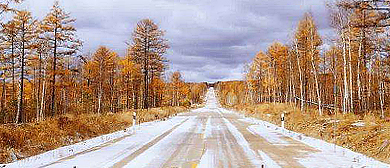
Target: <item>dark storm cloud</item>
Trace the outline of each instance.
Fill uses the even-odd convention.
[[[92,52],[100,45],[106,45],[124,56],[126,49],[125,41],[129,41],[133,29],[138,20],[145,18],[151,18],[165,31],[171,47],[166,55],[169,60],[170,71],[180,70],[187,81],[212,81],[241,79],[245,63],[248,63],[259,50],[266,50],[269,44],[276,40],[286,43],[291,37],[293,31],[305,12],[311,12],[316,20],[321,34],[328,35],[332,33],[328,25],[328,15],[323,0],[241,0],[216,0],[212,1],[204,0],[145,0],[141,1],[135,0],[96,0],[92,1],[84,0],[64,0],[59,3],[77,20],[75,25],[78,30],[78,35],[84,40],[84,52]],[[54,0],[25,0],[25,7],[31,10],[37,18],[42,18],[49,10]]]

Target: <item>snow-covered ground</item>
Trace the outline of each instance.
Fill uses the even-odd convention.
[[[306,167],[331,167],[366,168],[386,168],[390,167],[390,165],[386,164],[364,155],[359,153],[354,152],[348,149],[329,143],[325,141],[310,137],[306,136],[302,134],[287,130],[275,125],[268,122],[252,118],[246,118],[242,120],[254,124],[248,128],[248,129],[261,136],[271,143],[276,144],[289,144],[282,138],[286,136],[318,150],[317,152],[310,153],[307,157],[299,159],[299,163],[300,163]]]
[[[7,165],[4,167],[24,167],[28,168],[41,167],[87,168],[92,167],[134,167],[138,168],[145,167],[211,167],[263,167],[269,168],[288,167],[316,167],[375,168],[390,167],[390,166],[363,155],[329,143],[281,128],[268,122],[252,118],[248,118],[226,109],[221,108],[217,101],[212,87],[207,94],[206,106],[164,121],[144,123],[135,128],[131,127],[125,130],[91,139],[80,143],[64,147]]]
[[[86,167],[107,167],[115,163],[115,161],[121,158],[119,155],[125,156],[126,153],[130,154],[135,150],[143,146],[153,139],[183,122],[188,117],[182,117],[178,116],[173,118],[168,121],[143,123],[143,124],[110,134],[101,136],[72,145],[63,147],[38,155],[9,164],[5,165],[0,165],[0,167],[11,168],[30,168],[46,166],[47,167],[71,167],[75,166],[83,168]],[[125,138],[113,144],[110,144],[111,141],[123,138]],[[126,151],[127,147],[133,147],[132,150]],[[61,159],[72,160],[67,162],[61,161]],[[77,156],[74,158],[68,158],[68,157]],[[94,152],[87,152],[92,151]]]

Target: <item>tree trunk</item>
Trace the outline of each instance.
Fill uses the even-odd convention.
[[[54,117],[55,115],[55,92],[56,86],[55,88],[56,80],[56,71],[57,55],[57,26],[54,30],[54,44],[53,61],[53,76],[52,85],[51,102],[51,116]]]
[[[382,72],[382,65],[380,65],[379,70],[378,76],[379,90],[380,103],[381,111],[381,118],[383,119],[385,118],[384,105],[384,94],[385,90],[384,89],[382,77],[381,78]]]
[[[149,81],[148,83],[149,75],[149,56],[149,39],[147,39],[145,40],[144,57],[144,90],[143,107],[144,109],[148,109],[149,108],[148,100],[149,94],[148,96],[149,88]],[[148,30],[146,33],[147,34],[149,34]]]
[[[24,76],[25,58],[25,39],[24,24],[22,24],[22,47],[21,64],[21,69],[20,84],[19,95],[18,110],[16,118],[16,123],[22,123],[24,119],[23,103],[24,97]]]
[[[99,85],[98,100],[98,108],[97,113],[100,114],[101,114],[102,104],[102,100],[103,88],[103,84],[102,81],[103,83],[102,79],[103,81],[102,77],[103,79],[102,74],[103,73],[102,70],[103,68],[101,63],[100,62],[99,71]]]
[[[43,54],[39,53],[39,63],[38,80],[38,85],[37,89],[36,104],[37,102],[36,109],[36,120],[39,121],[41,120],[39,119],[40,113],[40,105],[39,100],[41,89],[42,72],[42,55]]]
[[[346,67],[347,69],[346,56],[346,47],[344,33],[342,34],[343,48],[343,67],[344,83],[344,91],[343,112],[345,115],[347,112],[347,102],[350,100],[348,99],[349,97],[347,81],[347,71]]]
[[[16,65],[15,60],[14,50],[15,46],[14,41],[15,40],[13,36],[11,39],[11,49],[12,65],[12,99],[16,98],[15,97],[16,88],[15,85],[15,63]]]
[[[318,105],[319,115],[322,115],[323,111],[322,113],[322,105],[320,91],[318,80],[318,77],[316,68],[314,62],[313,55],[312,58],[312,65],[314,73],[316,88],[317,97]]]
[[[314,51],[315,49],[313,45],[314,40],[313,39],[314,34],[313,32],[313,28],[314,28],[312,24],[311,27],[312,25],[311,32],[311,50],[312,54],[311,57],[312,69],[313,67],[315,81],[316,87],[317,98],[318,104],[319,115],[322,115],[323,111],[322,113],[322,104],[321,100],[320,87],[318,81],[317,69],[316,68],[314,58],[315,51]]]
[[[353,112],[354,108],[353,97],[353,81],[352,74],[353,76],[352,69],[352,55],[351,51],[352,53],[351,40],[350,35],[348,36],[349,54],[349,59],[348,63],[349,69],[349,90],[350,96],[349,94],[350,102],[350,112]],[[351,30],[349,26],[349,30],[351,33]]]
[[[4,117],[2,120],[3,125],[6,121],[5,120],[5,111],[6,97],[5,98],[6,91],[6,87],[5,74],[3,74],[4,76],[2,84],[2,88],[1,103],[1,108],[0,115],[1,113]],[[2,72],[5,73],[5,71]]]
[[[44,115],[43,114],[45,113],[43,113],[45,105],[45,101],[46,87],[46,69],[45,67],[43,74],[43,80],[42,89],[41,102],[39,116],[38,120],[40,121],[44,119]]]
[[[362,104],[361,106],[362,101],[361,92],[362,89],[361,88],[360,70],[360,65],[361,61],[360,61],[362,53],[362,43],[360,40],[359,47],[358,55],[357,66],[357,77],[358,93],[358,110],[361,111],[362,109]]]
[[[302,69],[301,68],[299,58],[299,52],[298,48],[297,43],[295,43],[296,47],[294,48],[296,48],[297,56],[297,64],[299,72],[300,86],[300,91],[301,99],[304,100],[305,100],[303,89]],[[303,112],[305,108],[305,103],[304,101],[300,101],[301,105],[301,111]]]
[[[371,99],[372,94],[371,96],[372,91],[371,88],[372,90],[371,84],[372,86],[372,66],[373,68],[372,56],[370,56],[370,64],[369,62],[371,69],[367,72],[369,76],[368,77],[368,95],[367,104],[367,108],[370,112],[372,109],[372,103],[371,105],[372,99],[371,101],[372,97]]]

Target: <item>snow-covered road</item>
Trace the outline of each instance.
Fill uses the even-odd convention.
[[[286,130],[269,123],[251,118],[246,118],[219,106],[212,87],[207,94],[207,102],[205,107],[177,116],[165,121],[146,123],[135,128],[105,136],[106,139],[99,137],[92,140],[59,149],[8,165],[5,167],[34,167],[87,168],[92,167],[103,168],[107,167],[114,168],[124,167],[128,168],[157,167],[203,167],[207,168],[222,167],[264,167],[268,168],[289,167],[322,167],[326,168],[341,167],[369,167],[376,168],[389,166],[385,164],[365,156],[331,144]]]

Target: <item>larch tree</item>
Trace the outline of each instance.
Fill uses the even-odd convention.
[[[132,35],[132,41],[129,47],[129,53],[133,58],[134,62],[141,65],[143,76],[143,108],[148,110],[149,106],[149,85],[151,81],[154,74],[152,73],[158,73],[164,70],[160,67],[164,67],[164,62],[165,58],[163,56],[169,47],[167,41],[164,37],[164,31],[160,30],[157,24],[155,24],[151,19],[145,19],[138,22],[136,27]]]
[[[172,101],[171,106],[179,106],[180,100],[179,102],[180,96],[180,91],[183,86],[184,82],[184,81],[180,72],[179,71],[175,71],[177,72],[172,73],[170,81],[171,81],[172,87]]]
[[[16,118],[16,122],[19,123],[24,122],[23,103],[24,101],[24,81],[26,76],[25,71],[26,73],[26,62],[27,58],[26,57],[31,50],[32,44],[30,43],[31,41],[35,36],[35,20],[33,20],[30,12],[26,11],[18,11],[16,17],[15,15],[14,20],[17,26],[18,32],[18,38],[20,50],[20,54],[19,58],[20,62],[20,79],[19,83],[20,85],[19,89],[18,108]]]
[[[265,84],[264,80],[268,79],[269,69],[269,63],[270,61],[266,54],[262,51],[261,51],[257,53],[250,67],[251,76],[248,78],[254,81],[252,81],[253,88],[257,98],[255,99],[261,99],[258,101],[262,102],[263,101],[265,96],[262,94],[267,91],[263,88],[267,88],[269,84]]]
[[[100,114],[102,113],[103,109],[105,109],[105,104],[106,96],[104,95],[109,95],[107,91],[110,86],[110,77],[115,70],[117,62],[118,57],[116,53],[111,51],[106,47],[99,47],[93,56],[91,62],[90,61],[93,77],[94,85],[96,86],[98,102],[97,109],[97,113]]]
[[[274,102],[279,101],[277,102],[282,102],[283,100],[282,95],[287,96],[288,94],[286,89],[288,85],[287,73],[285,72],[288,72],[287,67],[288,47],[283,45],[279,42],[273,42],[268,49],[267,54],[271,61],[270,67],[272,70],[272,74],[275,78],[275,82],[273,94],[274,98]]]
[[[18,55],[17,49],[18,43],[17,42],[18,29],[15,21],[14,20],[10,20],[10,21],[6,23],[1,25],[2,27],[1,31],[2,37],[1,35],[2,44],[2,48],[1,48],[4,52],[5,57],[7,57],[3,60],[7,62],[5,63],[9,63],[12,65],[9,67],[7,67],[7,69],[11,69],[12,87],[12,99],[15,99],[16,87],[15,83],[16,57],[17,53]]]
[[[137,91],[134,87],[134,85],[132,85],[134,81],[134,77],[137,72],[136,67],[130,56],[126,56],[124,59],[120,60],[120,75],[122,78],[123,87],[123,92],[125,92],[126,97],[125,99],[126,109],[131,109],[132,97],[134,97],[133,94],[134,96],[133,92],[137,92]]]
[[[17,11],[13,5],[16,4],[18,4],[22,2],[24,0],[4,0],[0,1],[0,15],[1,15],[8,12],[15,12]]]
[[[76,20],[71,18],[69,13],[67,13],[59,6],[59,2],[57,0],[53,6],[51,10],[42,21],[42,28],[44,32],[44,39],[48,41],[52,54],[52,71],[51,102],[51,115],[54,116],[55,114],[55,107],[56,101],[55,96],[56,90],[56,86],[57,66],[58,60],[66,56],[71,56],[77,52],[80,48],[82,44],[79,39],[77,39],[75,27],[71,24]]]

